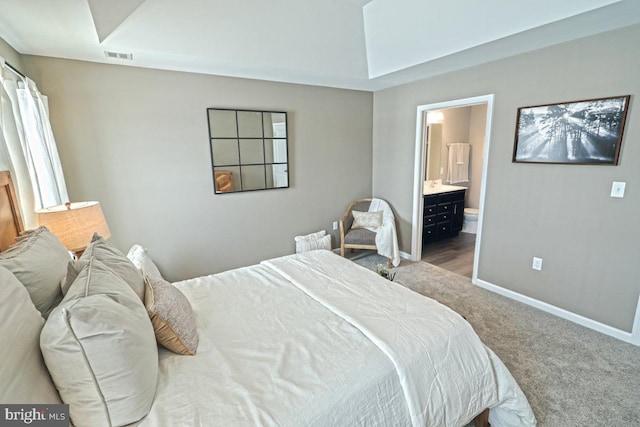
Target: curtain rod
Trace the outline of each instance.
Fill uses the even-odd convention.
[[[13,72],[24,79],[26,79],[26,76],[13,66],[9,63],[5,61],[5,65]]]

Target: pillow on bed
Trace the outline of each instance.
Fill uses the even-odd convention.
[[[160,279],[164,279],[161,274],[157,267],[151,258],[148,254],[147,249],[140,245],[133,245],[128,252],[127,257],[133,264],[137,268],[141,271],[143,276],[148,276]]]
[[[76,279],[78,275],[88,264],[88,260],[70,260],[67,265],[67,273],[65,277],[60,284],[60,288],[63,296],[66,296],[69,288]]]
[[[354,220],[351,229],[364,228],[377,228],[381,226],[383,221],[383,211],[369,212],[362,212],[353,210],[352,213]]]
[[[26,289],[11,272],[0,266],[0,291],[3,295],[0,299],[0,347],[2,351],[2,363],[0,363],[0,402],[4,404],[32,404],[61,403],[58,393],[45,366],[40,349],[39,342],[40,335],[44,320],[34,305]]]
[[[146,416],[154,399],[158,370],[158,353],[152,325],[141,301],[127,284],[96,258],[91,258],[69,289],[63,301],[50,315],[42,331],[40,343],[46,364],[63,401],[69,405],[71,421],[75,426],[126,425],[135,422]]]
[[[145,306],[152,323],[158,343],[175,353],[186,355],[195,355],[199,340],[196,327],[195,315],[188,300],[181,291],[165,280],[160,277],[150,276],[145,276],[146,287],[145,294]]]
[[[41,227],[28,232],[4,252],[0,253],[0,265],[12,272],[15,276],[26,288],[35,306],[42,314],[46,318],[52,309],[59,304],[62,298],[60,284],[66,273],[70,255],[66,249],[52,233],[45,227]]]
[[[77,275],[87,263],[91,257],[95,257],[102,263],[108,267],[115,275],[119,277],[130,286],[142,302],[144,299],[144,280],[142,274],[138,270],[125,255],[99,235],[95,233],[90,244],[84,252],[78,261],[74,262],[73,267],[67,272],[66,287],[67,289],[75,279]]]

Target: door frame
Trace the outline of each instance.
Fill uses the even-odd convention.
[[[412,241],[411,260],[420,261],[422,254],[423,202],[423,191],[426,163],[426,142],[424,136],[426,120],[423,119],[427,111],[487,104],[485,136],[483,154],[481,186],[480,191],[478,224],[476,238],[472,279],[472,283],[476,284],[479,264],[484,212],[486,182],[488,170],[489,150],[494,102],[494,94],[485,95],[436,103],[421,105],[417,107],[414,177],[414,196],[412,230]]]

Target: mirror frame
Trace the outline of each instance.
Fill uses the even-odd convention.
[[[283,189],[290,187],[288,136],[288,116],[286,111],[276,111],[254,110],[217,108],[207,108],[207,119],[214,194],[229,194],[254,191]],[[218,140],[234,141],[238,150],[238,162],[233,164],[216,164],[214,156],[214,142]],[[217,111],[222,112],[234,112],[235,123],[228,123],[225,127],[235,126],[235,135],[219,135],[212,128],[212,113]],[[240,128],[239,113],[259,113],[261,120],[261,136],[244,136]],[[263,155],[262,162],[242,162],[241,145],[242,140],[252,140],[261,141],[263,149]],[[243,167],[248,169],[263,166],[265,175],[264,187],[243,188]],[[284,115],[284,137],[278,137],[265,135],[265,114],[279,114]],[[267,141],[284,141],[286,161],[276,161],[273,157],[269,163],[266,157],[267,150],[265,145]],[[282,164],[286,178],[286,185],[274,186],[269,187],[268,167]],[[240,188],[234,189],[234,182],[238,182]],[[235,172],[238,176],[237,181],[232,177]],[[231,189],[220,189],[221,185]],[[276,179],[274,175],[272,182]]]

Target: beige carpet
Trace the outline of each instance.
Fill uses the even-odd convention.
[[[410,263],[404,262],[396,270],[396,282],[446,305],[466,317],[481,338],[506,364],[528,398],[540,426],[566,427],[599,425],[608,426],[640,426],[640,347],[633,346],[473,285],[469,279],[423,262]],[[376,255],[353,260],[371,269],[384,260]]]

